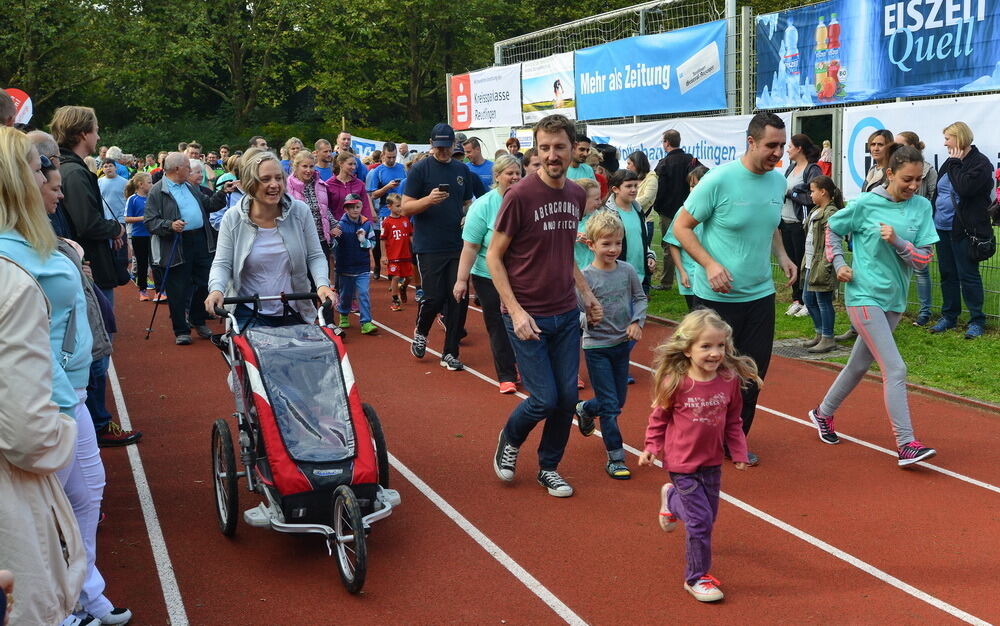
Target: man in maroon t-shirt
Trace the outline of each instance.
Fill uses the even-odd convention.
[[[574,490],[556,471],[565,449],[578,396],[577,383],[581,337],[576,291],[580,292],[589,320],[595,324],[602,316],[601,308],[576,265],[573,252],[578,224],[586,202],[585,190],[565,178],[575,141],[575,126],[562,115],[551,115],[539,121],[534,130],[535,141],[543,168],[514,185],[504,197],[487,254],[487,264],[502,303],[505,322],[525,388],[531,395],[517,406],[500,433],[493,466],[500,480],[512,482],[519,448],[539,421],[546,421],[539,446],[538,483],[556,497],[570,497]]]

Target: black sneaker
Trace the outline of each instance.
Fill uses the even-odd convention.
[[[464,369],[464,366],[460,360],[455,356],[450,354],[444,354],[439,363],[443,367],[450,371],[459,371]]]
[[[106,426],[96,433],[99,448],[127,446],[138,442],[142,437],[142,431],[124,430],[120,425],[112,421]]]
[[[415,331],[411,345],[411,353],[417,358],[421,359],[425,356],[427,337]]]
[[[926,446],[917,440],[913,440],[897,450],[899,458],[898,464],[901,468],[936,456],[936,450]]]
[[[537,480],[538,484],[546,488],[549,494],[555,497],[568,497],[572,496],[574,492],[572,487],[554,470],[540,470],[537,476]]]
[[[577,417],[579,430],[583,436],[587,437],[592,436],[596,429],[595,420],[593,417],[587,416],[584,410],[584,402],[581,401],[576,404],[575,413]]]
[[[513,481],[519,449],[508,443],[503,430],[501,430],[498,437],[498,443],[494,458],[494,469],[498,477],[505,482],[509,482]]]
[[[817,408],[808,412],[809,418],[818,430],[819,439],[825,443],[833,445],[839,444],[840,440],[835,431],[834,426],[834,416],[823,416],[819,413],[819,409]]]
[[[210,328],[204,324],[196,325],[194,328],[198,335],[203,339],[210,339],[213,333]]]

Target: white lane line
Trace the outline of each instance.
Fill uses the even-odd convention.
[[[587,623],[560,600],[540,582],[506,553],[421,479],[389,452],[389,460],[393,467],[490,555],[568,624],[583,626]]]
[[[128,456],[155,563],[159,577],[168,615],[169,623],[174,626],[187,626],[189,622],[168,552],[140,455],[138,445],[127,446]],[[121,426],[126,430],[133,430],[113,360],[109,364],[108,374]]]
[[[947,469],[925,461],[916,464],[980,488],[1000,494],[1000,487]],[[898,458],[898,452],[885,448],[864,440],[844,434],[838,431],[837,436],[843,439],[894,458]],[[776,416],[805,426],[815,431],[816,427],[809,421],[758,404],[757,408]],[[651,367],[630,360],[631,365],[647,371],[652,372]]]
[[[816,537],[722,491],[719,496],[725,501],[748,513],[837,558],[881,581],[902,591],[964,622],[978,626],[990,626],[990,623],[966,612],[893,576],[886,572]],[[499,382],[480,372],[466,366],[465,371],[496,386]],[[375,324],[407,342],[411,342],[411,338],[376,321]],[[639,456],[641,451],[627,444],[623,444],[623,448],[635,456]],[[440,356],[440,353],[428,349],[427,352]],[[523,398],[527,397],[519,391],[516,395]],[[658,459],[655,464],[662,468],[662,464]],[[647,369],[641,364],[633,363],[633,365]],[[601,435],[599,429],[594,433]]]

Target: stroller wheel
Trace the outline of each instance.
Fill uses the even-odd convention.
[[[237,486],[238,479],[233,445],[229,425],[224,419],[218,419],[213,423],[212,436],[212,451],[213,487],[220,530],[225,536],[232,536],[235,531],[237,520],[238,501]]]
[[[359,504],[353,491],[347,485],[341,485],[334,490],[333,519],[336,542],[337,563],[342,582],[350,593],[358,593],[364,585],[367,567],[367,558],[364,528]]]
[[[384,489],[389,489],[389,467],[388,454],[383,430],[378,416],[373,407],[367,403],[363,403],[362,406],[375,446],[378,475],[378,483]]]

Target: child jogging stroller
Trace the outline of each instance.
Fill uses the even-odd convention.
[[[235,414],[241,471],[237,467],[229,423],[224,419],[215,420],[212,430],[212,460],[214,492],[220,531],[230,537],[236,530],[238,506],[237,482],[245,477],[248,491],[258,493],[265,501],[242,514],[248,525],[288,533],[310,533],[324,535],[330,555],[335,552],[342,583],[352,594],[360,591],[365,581],[367,562],[365,538],[373,522],[386,518],[401,501],[398,492],[389,488],[389,464],[384,435],[375,409],[361,402],[339,329],[327,325],[333,310],[325,305],[318,312],[318,325],[240,328],[234,315],[219,307],[216,314],[227,319],[225,333],[212,337],[230,368],[229,382],[236,404]],[[313,293],[261,297],[225,298],[224,304],[251,304],[256,315],[261,301],[317,300]]]

